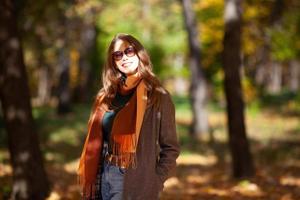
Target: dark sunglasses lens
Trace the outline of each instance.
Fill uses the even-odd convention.
[[[114,60],[119,61],[117,60],[121,60],[123,56],[123,52],[119,51],[117,51],[113,53],[113,56]]]
[[[124,51],[126,55],[126,56],[131,57],[135,55],[135,51],[134,48],[130,47],[126,49],[124,50],[126,51]]]
[[[135,55],[135,51],[134,48],[130,47],[129,47],[125,49],[124,52],[125,53],[127,57],[131,57]],[[123,57],[123,52],[121,51],[117,51],[113,53],[113,59],[116,61],[118,61],[122,59]]]

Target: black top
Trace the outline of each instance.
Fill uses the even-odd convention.
[[[116,115],[126,104],[132,96],[135,90],[132,90],[129,94],[123,95],[119,93],[117,93],[113,101],[112,102],[112,107],[108,109],[112,110],[110,111],[108,111],[104,114],[102,122],[102,126],[103,138],[105,142],[109,143],[109,139],[111,132],[112,127],[114,119]]]

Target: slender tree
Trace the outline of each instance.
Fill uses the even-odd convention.
[[[49,185],[46,174],[44,169],[42,155],[39,146],[38,137],[34,129],[34,124],[31,110],[30,97],[22,51],[22,45],[18,37],[16,13],[12,0],[2,0],[0,3],[0,21],[1,25],[0,34],[0,42],[1,46],[0,51],[0,96],[5,125],[8,136],[8,145],[13,171],[13,186],[11,199],[37,199],[35,200],[45,199],[49,192]]]
[[[260,62],[257,68],[256,73],[256,81],[258,85],[262,85],[265,87],[266,91],[270,93],[275,94],[281,91],[283,81],[282,78],[283,74],[282,63],[272,58],[271,53],[271,44],[272,42],[270,34],[267,33],[271,31],[264,30],[263,34],[264,44],[261,51]],[[281,29],[283,12],[286,6],[283,0],[275,0],[272,6],[268,22],[268,30],[276,30]]]
[[[189,58],[189,62],[191,77],[191,81],[190,92],[192,108],[193,116],[193,120],[191,128],[191,133],[195,138],[199,138],[201,134],[208,132],[208,115],[206,107],[207,105],[207,84],[203,70],[201,64],[201,52],[199,43],[198,38],[198,34],[196,22],[194,13],[191,4],[191,0],[181,0],[182,5],[183,9],[184,18],[186,29],[188,33],[189,49],[190,53]]]
[[[63,30],[61,33],[60,37],[62,42],[58,51],[58,60],[57,66],[58,64],[57,72],[59,79],[57,87],[57,95],[58,99],[57,112],[59,115],[63,115],[68,113],[71,112],[71,98],[70,77],[70,65],[69,46],[70,36],[67,31],[68,30]],[[61,22],[61,26],[67,27],[71,28],[68,19],[63,15],[60,16]]]
[[[300,80],[300,62],[294,59],[295,60],[291,60],[289,64],[289,74],[290,78],[289,81],[289,85],[290,91],[295,92],[295,94],[298,90],[299,92],[300,83],[299,78]]]
[[[241,84],[240,72],[241,62],[241,25],[242,21],[241,16],[241,6],[242,0],[225,0],[225,32],[223,44],[224,45],[223,56],[223,64],[225,75],[225,79],[224,83],[227,106],[228,129],[229,135],[229,142],[232,158],[233,173],[234,177],[252,176],[254,173],[254,168],[252,159],[246,134],[246,130],[244,116],[244,105]]]
[[[88,98],[88,94],[91,93],[91,89],[92,89],[88,83],[91,76],[91,67],[92,69],[91,62],[91,56],[95,47],[96,43],[97,35],[96,29],[94,23],[90,23],[78,22],[78,25],[82,26],[83,28],[81,32],[80,33],[80,42],[81,44],[79,48],[80,57],[79,60],[79,71],[77,84],[73,91],[73,101],[82,102],[86,102]]]
[[[59,76],[59,82],[57,88],[58,101],[57,112],[58,114],[63,115],[67,113],[71,112],[71,94],[69,82],[70,78],[69,73],[69,58],[67,54],[67,49],[63,47],[59,50],[58,69],[57,69]]]

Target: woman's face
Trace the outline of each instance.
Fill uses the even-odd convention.
[[[136,53],[135,49],[126,41],[121,40],[117,40],[114,47],[113,56],[112,56],[116,65],[119,70],[127,75],[131,75],[136,73],[139,65],[139,58]]]

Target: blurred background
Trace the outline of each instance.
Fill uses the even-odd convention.
[[[178,166],[166,183],[160,199],[264,199],[293,200],[300,199],[300,30],[300,2],[296,0],[185,0],[178,1],[166,0],[69,0],[65,1],[29,0],[22,1],[2,0],[0,4],[0,45],[0,99],[1,103],[0,122],[0,199],[80,199],[76,173],[79,159],[86,133],[87,122],[95,95],[101,87],[101,73],[108,45],[116,33],[128,33],[138,38],[149,52],[155,73],[171,94],[176,108],[176,119],[177,133],[181,146],[181,154],[177,160]]]

